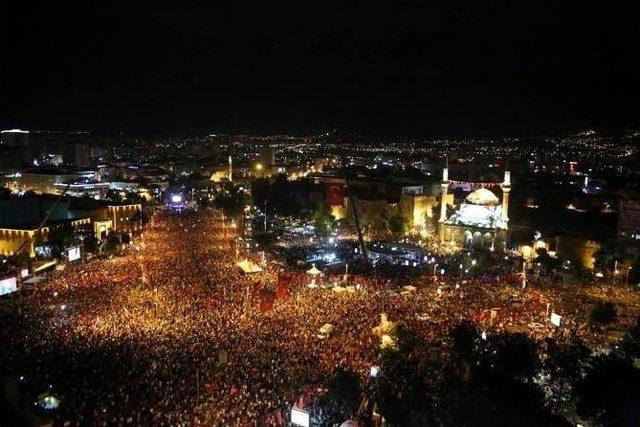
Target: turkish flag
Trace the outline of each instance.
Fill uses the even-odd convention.
[[[325,185],[325,200],[329,206],[340,206],[344,205],[345,193],[345,185],[329,183]]]

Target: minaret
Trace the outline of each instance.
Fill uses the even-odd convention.
[[[229,156],[228,161],[229,170],[228,173],[228,179],[231,183],[233,179],[232,159],[232,156]]]
[[[500,186],[503,192],[502,203],[502,216],[505,223],[505,228],[507,228],[509,219],[508,215],[509,201],[509,193],[511,188],[510,171],[506,170],[504,173],[504,179]]]
[[[447,219],[446,214],[447,208],[446,210],[447,203],[446,198],[447,200],[449,182],[448,175],[448,157],[442,174],[441,191],[441,200],[440,215],[439,222],[443,222]]]

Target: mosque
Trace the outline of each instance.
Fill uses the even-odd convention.
[[[502,191],[502,197],[501,201],[490,189],[481,187],[470,193],[459,206],[453,214],[447,216],[446,200],[450,183],[448,176],[448,168],[444,168],[441,185],[441,196],[439,226],[439,234],[441,242],[452,242],[469,249],[478,248],[503,249],[507,243],[509,195],[511,189],[510,172],[505,170],[503,182],[498,184]]]

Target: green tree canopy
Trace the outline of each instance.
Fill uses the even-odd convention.
[[[331,210],[327,203],[321,202],[317,207],[313,214],[312,219],[314,226],[316,234],[321,237],[326,237],[330,233],[332,225],[334,225],[335,219],[331,213]]]
[[[600,270],[604,273],[610,273],[614,270],[616,262],[621,262],[624,257],[624,249],[618,242],[607,242],[599,249],[594,254],[595,261],[594,262],[594,267],[598,270]]]
[[[390,217],[388,221],[388,226],[389,230],[395,238],[397,238],[404,234],[407,228],[407,224],[404,218],[400,214],[396,213]]]
[[[589,317],[589,323],[593,326],[605,326],[615,321],[617,316],[617,311],[614,304],[611,302],[607,301],[597,303],[591,310]]]

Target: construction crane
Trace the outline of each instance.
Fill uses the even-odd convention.
[[[349,180],[346,180],[347,188],[347,195],[350,201],[353,212],[354,219],[354,223],[357,232],[360,249],[367,268],[369,267],[369,262],[368,255],[362,232],[360,225],[358,213],[354,198],[351,192],[351,187],[349,184]]]
[[[35,238],[35,237],[40,235],[42,229],[46,224],[53,211],[54,211],[69,189],[72,183],[68,183],[62,192],[56,200],[51,209],[47,213],[37,228],[35,233],[28,237],[20,246],[15,253],[16,256],[19,256],[25,248],[28,248],[31,243]],[[29,252],[27,259],[29,274],[33,274],[33,265],[31,259],[31,255]]]

